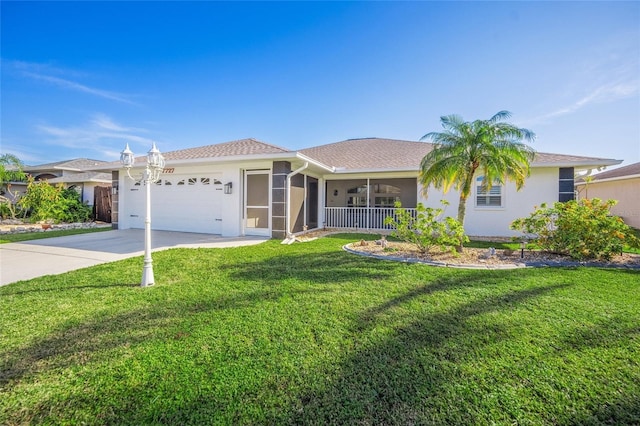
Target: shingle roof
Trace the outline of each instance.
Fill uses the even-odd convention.
[[[334,167],[339,171],[343,169],[348,170],[371,169],[392,169],[417,170],[423,157],[434,148],[431,143],[377,138],[364,138],[362,139],[351,139],[339,142],[314,147],[301,150],[301,153],[313,159]]]
[[[593,157],[578,156],[561,154],[547,153],[537,152],[533,162],[532,161],[532,166],[552,166],[557,165],[568,167],[574,166],[575,167],[603,166],[610,165],[619,164],[621,160]]]
[[[594,181],[599,180],[617,178],[635,175],[640,175],[640,162],[625,166],[611,170],[602,172],[592,176]]]
[[[77,158],[75,159],[62,161],[43,164],[23,167],[24,172],[56,169],[65,170],[72,170],[77,171],[87,169],[102,164],[106,164],[106,161],[92,159],[82,158]]]
[[[85,172],[81,173],[77,173],[58,177],[46,180],[51,184],[59,183],[70,183],[93,182],[111,182],[112,178],[111,173],[89,172]]]
[[[197,159],[217,157],[250,155],[283,153],[290,152],[289,150],[273,145],[262,142],[252,138],[248,138],[229,142],[209,145],[200,147],[190,148],[163,153],[165,160],[176,160]]]
[[[432,143],[378,138],[365,138],[361,139],[352,139],[300,150],[302,154],[328,165],[336,167],[337,171],[344,170],[383,169],[398,170],[418,170],[423,157],[432,150],[434,145]],[[547,166],[559,165],[568,167],[573,166],[577,167],[582,166],[619,164],[617,160],[559,154],[537,153],[532,166]]]

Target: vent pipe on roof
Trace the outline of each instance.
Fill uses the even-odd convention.
[[[291,189],[291,178],[304,170],[308,168],[309,163],[305,162],[303,166],[293,171],[286,176],[286,210],[285,214],[286,228],[286,237],[285,241],[293,242],[292,235],[290,229],[291,213],[290,209]],[[306,200],[303,201],[306,202]]]

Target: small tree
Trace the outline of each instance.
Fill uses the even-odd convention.
[[[610,208],[616,204],[616,200],[603,201],[597,198],[591,199],[574,200],[567,202],[555,202],[552,208],[543,203],[540,208],[536,207],[529,217],[515,220],[511,225],[511,229],[518,230],[534,237],[536,244],[546,251],[554,253],[566,254],[576,259],[598,259],[609,260],[613,255],[621,253],[626,245],[633,247],[640,247],[640,242],[631,229],[620,217],[611,215]]]
[[[421,253],[429,253],[434,247],[439,246],[442,251],[449,250],[453,251],[462,244],[469,241],[460,222],[452,217],[443,217],[445,209],[425,207],[422,203],[418,203],[415,215],[402,207],[400,202],[395,202],[395,216],[389,216],[385,218],[385,224],[394,228],[391,235],[403,241],[415,244]],[[441,200],[442,205],[448,205],[447,201]]]
[[[482,186],[487,192],[496,181],[503,185],[507,179],[514,181],[518,190],[522,188],[530,172],[530,163],[535,155],[535,151],[523,142],[535,140],[535,134],[530,130],[518,127],[503,121],[510,117],[511,113],[507,111],[500,111],[489,119],[466,122],[460,116],[454,115],[440,117],[444,132],[432,132],[423,136],[420,140],[430,140],[434,145],[434,149],[421,160],[419,179],[425,195],[430,184],[447,192],[452,186],[459,191],[458,213],[457,220],[464,226],[467,200],[472,191],[476,174],[480,172],[483,178]],[[457,250],[462,251],[462,243]]]
[[[0,214],[4,217],[9,216],[15,220],[16,214],[16,204],[17,194],[11,191],[11,182],[22,181],[26,180],[26,173],[22,170],[24,166],[21,160],[13,154],[2,154],[0,157]]]
[[[90,207],[82,202],[79,193],[73,189],[65,189],[62,184],[54,186],[45,181],[36,181],[29,176],[26,194],[20,199],[19,204],[28,211],[32,221],[52,220],[56,222],[83,222],[91,219],[91,211]]]

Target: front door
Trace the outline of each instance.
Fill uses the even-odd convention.
[[[245,235],[251,235],[270,236],[270,200],[270,174],[268,170],[249,170],[245,172],[244,199],[244,219]]]

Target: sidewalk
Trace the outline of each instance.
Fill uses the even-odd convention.
[[[0,245],[0,286],[22,280],[26,280],[42,276],[62,273],[103,263],[144,255],[144,229],[127,229],[83,234]],[[222,237],[217,235],[161,231],[152,231],[151,239],[153,252],[171,248],[200,248],[231,247],[257,244],[268,239],[264,237]]]

